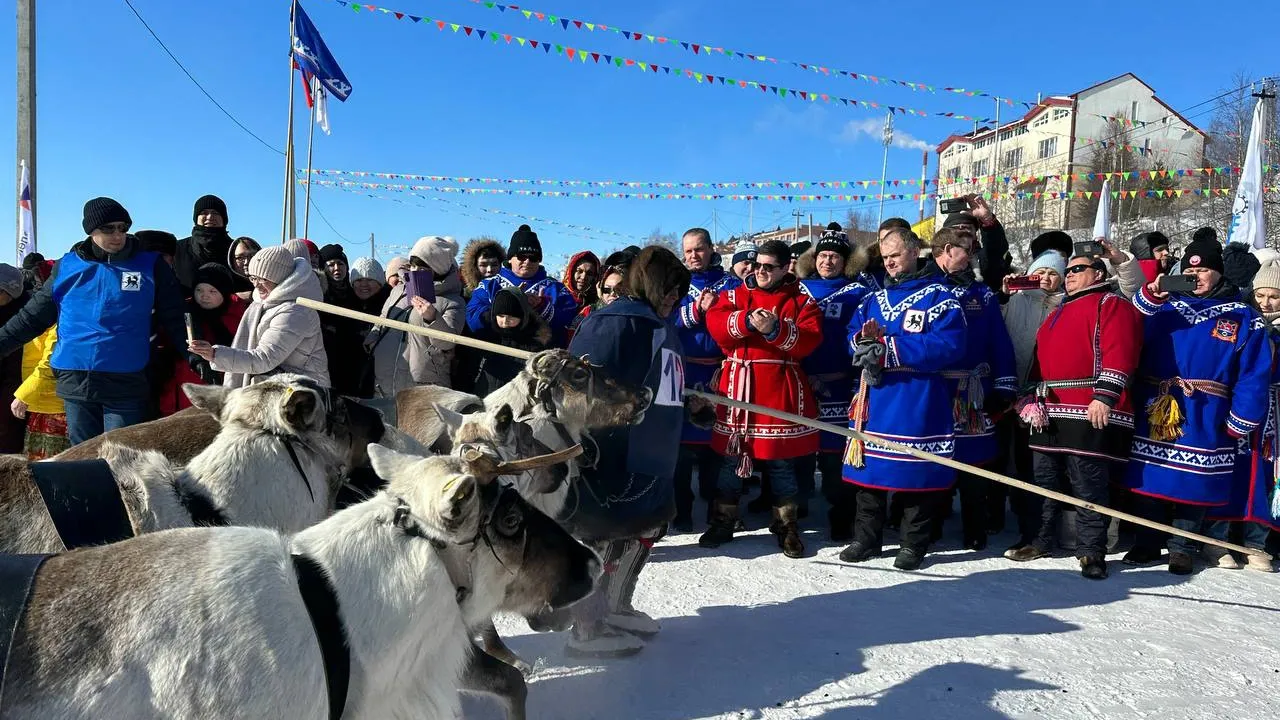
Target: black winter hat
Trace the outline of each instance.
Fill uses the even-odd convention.
[[[1251,287],[1256,276],[1261,267],[1261,263],[1258,257],[1252,253],[1249,245],[1239,242],[1230,242],[1222,249],[1223,273],[1228,282],[1243,291]]]
[[[325,245],[319,249],[320,258],[322,263],[326,263],[332,260],[340,260],[349,267],[350,264],[344,250],[339,244],[334,243]]]
[[[132,220],[128,212],[120,203],[113,199],[105,197],[97,197],[86,202],[83,211],[82,226],[86,234],[90,234],[96,229],[110,223],[123,222],[131,226]]]
[[[949,228],[958,225],[968,225],[977,230],[981,225],[974,215],[968,212],[959,212],[947,215],[943,224],[943,228]]]
[[[1190,243],[1186,249],[1182,268],[1205,268],[1225,273],[1225,268],[1222,251],[1222,247],[1217,241],[1206,236],[1201,236]]]
[[[810,249],[813,245],[812,241],[806,239],[790,244],[790,251],[791,257],[795,258],[798,257]]]
[[[515,295],[515,291],[504,289],[495,296],[492,306],[492,311],[494,316],[501,315],[506,315],[520,318],[524,318],[524,305],[519,297]]]
[[[211,285],[223,295],[224,300],[233,293],[233,280],[230,270],[226,267],[217,263],[206,263],[197,269],[195,277],[195,284],[205,283]]]
[[[507,258],[513,258],[519,255],[525,255],[532,256],[535,261],[542,262],[542,249],[538,237],[527,224],[522,224],[512,235],[507,251]]]
[[[1153,231],[1139,234],[1133,237],[1130,242],[1129,251],[1137,260],[1154,260],[1154,250],[1163,247],[1168,247],[1170,241],[1164,234],[1157,231]]]
[[[22,269],[31,271],[35,271],[37,267],[46,262],[45,256],[38,252],[33,252],[23,257]]]
[[[621,269],[628,267],[638,254],[639,249],[630,246],[621,250],[611,253],[605,260],[604,267],[609,267]]]
[[[1073,238],[1065,232],[1060,230],[1052,230],[1040,234],[1031,241],[1030,248],[1031,257],[1038,257],[1048,250],[1056,251],[1066,256],[1070,256],[1073,251]]]
[[[839,254],[847,260],[852,251],[847,235],[839,223],[832,222],[828,225],[827,229],[821,236],[815,246],[815,254],[830,250]]]
[[[160,230],[140,230],[134,234],[141,243],[143,251],[151,251],[172,256],[176,254],[177,239],[174,234]]]
[[[1202,240],[1207,240],[1216,243],[1218,242],[1218,237],[1216,231],[1210,227],[1201,227],[1193,232],[1192,237],[1192,241],[1194,242]]]
[[[194,205],[193,218],[193,223],[197,221],[199,215],[206,210],[214,210],[222,217],[224,226],[229,224],[227,209],[224,201],[215,195],[205,195],[198,199]]]

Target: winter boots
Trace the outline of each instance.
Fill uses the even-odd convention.
[[[565,649],[566,655],[574,657],[605,658],[620,658],[637,654],[646,647],[644,641],[629,632],[613,627],[604,622],[585,624],[575,623]]]
[[[1105,579],[1108,575],[1108,573],[1105,559],[1101,558],[1081,557],[1079,561],[1081,568],[1081,573],[1084,578],[1098,580]]]
[[[639,575],[649,558],[652,546],[662,535],[662,531],[656,531],[643,537],[624,541],[617,558],[616,568],[606,591],[609,612],[604,621],[610,627],[647,639],[657,635],[661,628],[660,624],[649,615],[634,608],[632,602]]]
[[[770,526],[770,532],[774,534],[780,547],[788,558],[800,558],[804,556],[805,548],[799,536],[798,523],[798,508],[795,502],[789,499],[784,499],[772,508],[773,521]]]
[[[713,501],[708,530],[699,538],[699,545],[706,548],[716,548],[733,540],[735,530],[738,524],[739,505],[737,498],[720,497]]]

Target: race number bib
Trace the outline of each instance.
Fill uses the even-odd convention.
[[[680,354],[663,347],[660,352],[661,374],[660,382],[652,404],[663,406],[683,406],[683,401],[682,393],[684,384],[684,377],[683,360]]]

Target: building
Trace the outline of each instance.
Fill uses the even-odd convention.
[[[1130,72],[1069,95],[1048,97],[1019,118],[995,128],[982,126],[967,134],[950,136],[937,146],[939,196],[955,197],[971,193],[1024,194],[1014,198],[997,197],[994,205],[1004,224],[1035,228],[1070,228],[1071,199],[1057,196],[1081,187],[1075,175],[1094,171],[1092,164],[1096,149],[1115,142],[1131,148],[1137,166],[1126,170],[1195,168],[1202,167],[1206,134],[1155,95],[1154,89]]]

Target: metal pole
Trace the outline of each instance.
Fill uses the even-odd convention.
[[[880,191],[879,194],[880,198],[877,225],[883,221],[883,212],[885,200],[885,184],[887,176],[887,156],[889,148],[893,138],[893,114],[890,110],[886,115],[886,118],[882,137],[883,147],[882,173],[879,187]]]
[[[376,252],[374,238],[374,233],[371,232],[369,237],[370,257],[376,260]]]
[[[920,191],[919,210],[919,221],[925,220],[925,202],[927,194],[927,178],[929,151],[926,150],[922,152],[922,169],[921,182],[919,187]]]
[[[799,209],[793,209],[792,214],[795,218],[795,237],[792,243],[800,241],[800,236],[801,218],[803,214]]]
[[[35,0],[17,0],[17,97],[16,110],[17,160],[25,161],[30,185],[32,219],[36,217],[37,182],[36,129],[36,61]],[[21,161],[16,175],[21,183]],[[22,217],[19,212],[16,222],[20,226]],[[33,243],[28,252],[34,252],[36,248]]]
[[[289,32],[290,40],[289,61],[288,124],[285,147],[285,182],[284,191],[281,244],[292,238],[296,230],[296,221],[293,210],[294,171],[293,164],[294,108],[294,65],[293,61],[294,23],[296,0],[291,3]]]
[[[306,178],[304,205],[304,231],[303,236],[309,238],[309,214],[311,189],[314,130],[316,123],[316,109],[313,101],[309,114],[309,123]],[[317,92],[317,88],[313,85],[312,90],[313,96]]]

